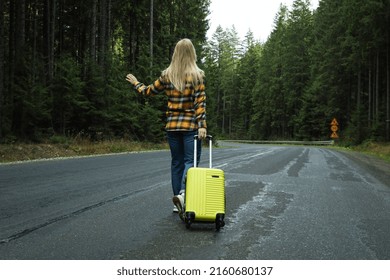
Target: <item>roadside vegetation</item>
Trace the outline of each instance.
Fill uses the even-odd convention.
[[[136,152],[150,150],[168,149],[167,143],[157,143],[128,140],[111,140],[93,141],[86,139],[70,139],[62,137],[55,137],[43,143],[22,143],[0,144],[0,163],[32,160],[70,157],[85,156],[107,154],[117,153]]]
[[[169,149],[167,142],[156,143],[121,139],[113,140],[92,141],[88,139],[72,139],[61,137],[54,137],[43,143],[18,143],[0,144],[0,163],[44,159],[70,157],[85,156],[118,153],[135,152],[156,150]],[[390,143],[383,143],[367,141],[362,144],[357,146],[347,146],[342,143],[333,146],[334,148],[344,150],[357,152],[376,157],[390,163]]]
[[[389,163],[390,163],[390,143],[388,142],[382,142],[382,143],[370,141],[366,141],[361,144],[360,145],[347,147],[339,146],[337,147],[343,147],[343,149],[346,149],[358,152],[377,157],[384,160]]]

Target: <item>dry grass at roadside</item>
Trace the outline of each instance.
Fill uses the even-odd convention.
[[[380,158],[388,162],[390,162],[390,142],[380,143],[368,141],[358,146],[352,147],[350,148],[354,151],[360,152],[375,156]]]
[[[71,141],[68,143],[53,143],[31,144],[24,144],[20,143],[12,144],[0,144],[0,163],[10,162],[43,159],[65,157],[80,156],[127,152],[134,152],[148,150],[153,150],[168,149],[168,145],[165,143],[155,144],[157,143],[140,142],[136,142],[121,140],[94,142],[86,140],[81,140],[77,141]]]
[[[24,144],[20,143],[12,144],[0,144],[0,163],[31,160],[53,158],[92,155],[127,152],[133,152],[149,150],[169,149],[168,144],[164,143],[137,142],[133,141],[120,140],[93,142],[81,139],[75,140],[71,140],[64,138],[54,139],[47,143],[35,144]],[[366,142],[358,146],[346,148],[346,149],[372,155],[382,159],[390,163],[390,142],[383,143],[371,142]]]

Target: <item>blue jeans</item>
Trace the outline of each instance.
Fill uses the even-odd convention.
[[[173,193],[174,195],[178,195],[180,192],[185,190],[186,176],[188,169],[193,166],[194,162],[194,137],[197,133],[197,131],[168,131],[167,134],[168,142],[170,147],[171,155],[171,177]],[[201,153],[201,142],[202,141],[198,140],[197,149],[197,163],[199,164],[200,157]]]

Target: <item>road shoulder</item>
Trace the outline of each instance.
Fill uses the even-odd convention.
[[[389,187],[390,187],[390,163],[386,162],[386,161],[374,156],[369,155],[358,152],[350,151],[346,151],[338,150],[339,152],[343,154],[347,157],[353,160],[359,165],[363,167],[365,169],[372,171],[379,180],[385,185]]]

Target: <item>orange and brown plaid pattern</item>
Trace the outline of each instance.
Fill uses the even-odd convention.
[[[167,118],[166,129],[168,131],[191,131],[196,130],[199,128],[207,128],[206,119],[206,100],[205,87],[204,83],[194,86],[190,80],[187,80],[185,90],[182,92],[175,88],[172,83],[164,81],[162,76],[151,85],[147,86],[139,82],[133,85],[139,93],[147,96],[161,94],[165,93],[168,97],[168,107],[166,113]]]

